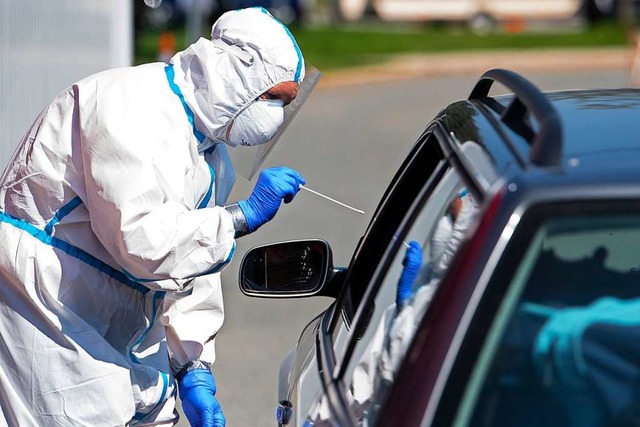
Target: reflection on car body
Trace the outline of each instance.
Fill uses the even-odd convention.
[[[292,259],[290,276],[272,292],[246,280],[245,262],[240,272],[243,292],[259,296],[329,296],[337,299],[326,311],[309,324],[281,370],[280,400],[290,417],[278,419],[281,425],[336,426],[594,426],[639,425],[640,367],[640,283],[638,247],[640,240],[640,143],[635,137],[640,129],[640,91],[630,89],[542,93],[523,77],[507,70],[493,70],[485,74],[473,89],[469,99],[450,104],[428,125],[389,186],[347,269],[334,269],[328,243],[314,245],[318,257],[327,259],[322,274],[305,282],[298,258],[310,256],[295,248],[304,243],[277,246]],[[423,261],[408,302],[396,305],[398,288],[405,266],[405,241],[421,245]],[[488,92],[496,80],[515,94],[493,98]],[[264,249],[247,254],[247,261]]]

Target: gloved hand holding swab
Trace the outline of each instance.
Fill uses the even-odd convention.
[[[363,210],[357,209],[353,207],[341,202],[327,196],[309,188],[303,185],[300,185],[300,188],[317,195],[335,203],[354,211],[359,213],[365,216],[365,212]]]

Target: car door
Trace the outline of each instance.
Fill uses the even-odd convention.
[[[285,366],[282,370],[287,378],[281,378],[281,383],[287,384],[286,392],[282,386],[278,397],[293,409],[294,425],[303,425],[311,412],[328,412],[327,406],[325,402],[334,391],[333,374],[336,363],[344,357],[347,342],[333,332],[338,322],[344,322],[347,330],[351,330],[351,325],[367,291],[373,271],[372,267],[383,257],[394,232],[394,227],[398,226],[425,183],[434,171],[442,155],[437,144],[428,144],[432,137],[434,126],[430,125],[422,134],[410,152],[387,188],[369,226],[360,240],[349,266],[346,270],[347,276],[343,281],[338,299],[321,315],[315,319],[306,327],[301,336],[295,352],[290,354],[283,364],[292,366],[291,374]],[[341,405],[337,402],[324,418],[351,419],[347,412],[340,410]]]
[[[445,157],[443,147],[453,143],[437,121],[425,133],[390,187],[351,264],[342,293],[325,325],[318,330],[319,375],[324,378],[325,389],[309,410],[304,421],[311,425],[374,425],[378,409],[385,399],[394,375],[394,368],[387,369],[382,376],[377,374],[382,368],[380,360],[385,357],[385,338],[393,326],[396,309],[394,304],[398,280],[402,272],[406,244],[410,240],[417,240],[423,248],[424,262],[420,279],[422,286],[417,286],[411,309],[414,313],[413,319],[418,319],[427,308],[432,290],[437,288],[439,280],[446,274],[447,266],[461,244],[468,229],[472,228],[481,197],[474,185],[465,180],[469,173],[459,170],[459,163],[453,163]],[[448,242],[440,236],[453,204],[463,201],[466,206],[466,222],[460,221],[457,243]],[[395,353],[391,365],[398,366],[404,355],[401,351]],[[406,349],[412,338],[411,332],[403,338],[400,347]],[[476,144],[470,142],[461,146],[477,148]]]
[[[410,352],[412,356],[402,367],[380,418],[381,425],[466,426],[586,426],[637,425],[639,419],[636,410],[640,371],[638,337],[640,333],[640,289],[638,277],[638,261],[634,249],[640,236],[640,204],[635,194],[611,199],[611,188],[589,190],[587,198],[568,199],[556,189],[537,189],[536,201],[516,191],[506,191],[491,202],[459,261],[473,254],[478,265],[465,268],[460,261],[451,266],[459,277],[455,288],[444,282],[432,304],[439,307],[424,316]],[[446,320],[448,342],[434,328]]]
[[[348,274],[342,285],[342,290],[336,302],[322,315],[309,324],[301,336],[295,356],[294,369],[288,381],[289,387],[287,395],[292,405],[296,425],[301,426],[310,418],[309,413],[323,413],[321,417],[346,422],[352,419],[348,410],[344,409],[339,400],[329,409],[327,403],[329,396],[335,396],[334,370],[337,363],[344,358],[348,342],[343,338],[349,335],[357,312],[370,285],[370,280],[375,266],[383,256],[396,228],[401,222],[417,195],[433,173],[442,155],[437,144],[426,143],[433,140],[433,125],[426,129],[412,149],[387,188],[369,226],[354,252],[354,255],[347,270]],[[338,329],[338,322],[348,331],[345,336],[332,332]]]

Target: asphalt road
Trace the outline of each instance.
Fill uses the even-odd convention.
[[[267,160],[265,167],[287,165],[300,171],[306,178],[308,186],[346,203],[364,210],[366,215],[359,215],[306,192],[301,192],[290,205],[284,205],[274,220],[255,233],[239,240],[235,259],[223,273],[226,321],[217,339],[217,359],[214,369],[219,391],[218,396],[230,426],[275,426],[275,406],[277,398],[277,377],[280,360],[296,342],[300,332],[307,322],[331,302],[326,298],[302,299],[284,301],[249,298],[240,293],[237,283],[239,263],[248,249],[259,244],[302,238],[323,238],[331,244],[336,265],[347,265],[358,240],[363,233],[388,183],[418,135],[437,112],[452,101],[467,97],[478,75],[435,77],[339,88],[319,88],[311,97]],[[528,77],[542,89],[602,88],[627,86],[627,74],[621,71],[569,72],[551,74],[527,73]],[[248,196],[254,184],[239,180],[230,199],[240,199]],[[189,426],[184,417],[177,426]]]

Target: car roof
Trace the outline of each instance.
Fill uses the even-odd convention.
[[[640,90],[632,89],[620,89],[614,90],[605,89],[601,90],[586,90],[545,93],[560,115],[564,134],[564,159],[592,154],[623,151],[640,149],[640,100]]]
[[[595,175],[599,180],[610,182],[631,181],[640,182],[640,89],[607,89],[542,92],[521,76],[506,70],[491,70],[499,72],[482,81],[486,74],[479,81],[469,99],[452,103],[437,116],[454,138],[462,142],[469,140],[482,144],[494,161],[498,175],[512,177],[516,175],[547,176],[548,180],[569,181]],[[493,81],[501,83],[502,72],[506,73],[506,78],[515,79],[516,84],[506,85],[507,89],[515,89],[513,94],[492,97],[487,94]],[[476,90],[484,82],[484,88]]]

